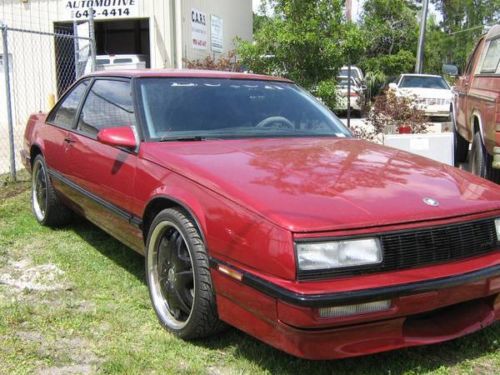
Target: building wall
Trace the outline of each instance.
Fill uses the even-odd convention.
[[[223,19],[223,35],[224,41],[222,54],[225,54],[235,48],[234,40],[237,36],[245,40],[251,40],[253,33],[253,25],[252,0],[182,0],[182,13],[183,27],[182,31],[183,37],[183,57],[191,60],[204,58],[209,54],[215,57],[221,56],[221,53],[213,52],[210,47],[210,40],[211,36],[210,25],[210,19],[211,15],[215,15]],[[207,35],[208,45],[206,50],[202,50],[193,48],[191,39],[192,31],[191,14],[192,8],[205,13],[207,17]]]

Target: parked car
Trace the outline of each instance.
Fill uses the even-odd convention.
[[[359,67],[352,65],[351,68],[351,77],[361,82],[365,81],[364,80],[364,76],[362,71]],[[338,76],[343,76],[348,77],[349,75],[349,67],[347,66],[342,66],[340,70],[339,71]]]
[[[351,110],[355,112],[359,117],[362,111],[365,104],[365,96],[366,86],[361,83],[358,79],[351,77],[351,89],[349,98],[349,102]],[[336,78],[337,82],[337,94],[336,111],[347,111],[348,81],[349,80],[347,76],[340,76]]]
[[[355,138],[329,110],[290,80],[253,74],[180,70],[98,72],[77,81],[48,114],[33,114],[27,124],[22,154],[24,164],[32,173],[32,206],[35,218],[44,226],[65,225],[75,211],[145,256],[145,272],[152,304],[161,324],[172,333],[187,340],[217,333],[225,322],[281,350],[300,357],[315,359],[341,358],[445,341],[479,330],[500,319],[500,186],[460,170],[422,157]]]
[[[389,84],[389,88],[396,90],[396,94],[402,96],[411,97],[416,100],[418,108],[424,111],[425,115],[432,118],[440,118],[448,121],[450,117],[450,107],[452,96],[451,88],[445,80],[441,76],[424,74],[401,74],[394,82]]]
[[[500,182],[499,174],[500,164],[500,25],[496,25],[485,35],[481,37],[470,57],[463,73],[456,81],[452,106],[456,142],[455,143],[455,158],[457,162],[464,162],[467,158],[470,144],[472,144],[469,160],[472,172],[479,176]]]
[[[140,54],[121,54],[115,55],[111,54],[109,55],[97,55],[96,58],[95,71],[108,70],[138,69],[148,68],[148,56]],[[90,59],[86,61],[84,74],[88,74],[92,71],[91,68],[91,61]]]

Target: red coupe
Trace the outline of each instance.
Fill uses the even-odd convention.
[[[249,74],[180,70],[104,72],[82,78],[72,86],[48,114],[34,114],[28,122],[22,154],[25,166],[32,171],[32,205],[35,218],[44,226],[64,225],[75,211],[144,256],[151,301],[162,326],[181,338],[192,339],[214,334],[228,323],[271,345],[296,356],[313,359],[349,357],[454,339],[485,327],[500,319],[500,187],[463,171],[418,156],[356,139],[329,110],[292,82],[285,79]]]

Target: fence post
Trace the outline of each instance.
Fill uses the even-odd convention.
[[[0,23],[1,33],[2,33],[3,49],[4,77],[5,81],[6,101],[6,105],[8,125],[9,140],[10,162],[10,174],[12,181],[16,181],[15,149],[14,140],[13,118],[12,111],[12,102],[10,84],[10,67],[8,43],[8,29],[7,25]]]
[[[89,26],[90,47],[91,57],[91,70],[93,73],[96,69],[96,47],[95,42],[94,15],[94,11],[92,6],[88,8],[89,16],[89,20],[88,18]]]
[[[79,49],[78,28],[77,21],[73,19],[73,33],[74,39],[73,37],[74,47],[75,68],[75,79],[77,80],[80,78]]]

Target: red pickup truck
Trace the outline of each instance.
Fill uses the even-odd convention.
[[[455,133],[455,159],[457,163],[466,161],[470,143],[472,143],[470,150],[469,160],[472,172],[477,175],[500,183],[500,47],[500,25],[496,25],[490,29],[488,33],[482,36],[470,57],[464,72],[458,79],[454,91],[454,98],[452,104],[452,109]]]

